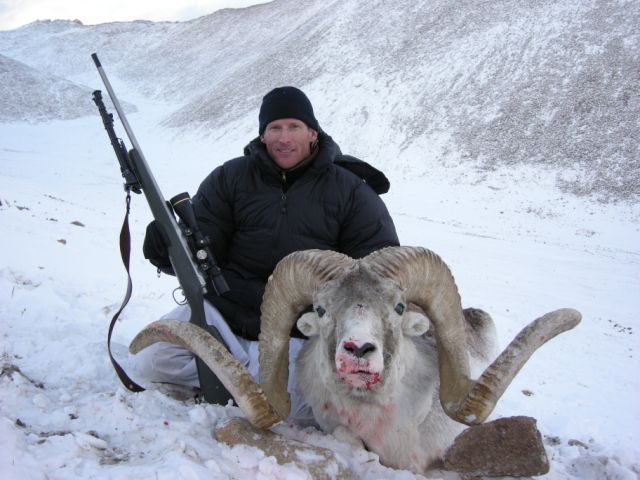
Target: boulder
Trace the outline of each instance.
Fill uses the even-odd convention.
[[[549,472],[549,464],[540,433],[537,429],[535,419],[530,417],[517,416],[497,420],[468,428],[459,435],[445,454],[444,467],[448,470],[472,475],[496,477],[505,476],[518,477],[543,475]]]
[[[232,418],[221,427],[215,428],[215,437],[220,441],[230,445],[242,444],[255,447],[263,451],[266,456],[273,456],[280,465],[291,463],[304,470],[309,472],[312,478],[316,480],[346,480],[351,478],[351,474],[347,466],[336,458],[331,450],[306,444],[274,433],[270,431],[255,428],[244,418]]]

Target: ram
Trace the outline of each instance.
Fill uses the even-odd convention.
[[[202,358],[222,380],[252,424],[267,427],[288,417],[291,404],[287,390],[290,331],[296,321],[299,329],[309,337],[298,357],[298,382],[321,428],[343,440],[362,445],[378,454],[382,463],[391,467],[423,472],[438,460],[464,426],[482,423],[487,418],[514,377],[536,349],[558,334],[572,328],[580,322],[580,313],[572,309],[561,309],[547,314],[529,324],[492,363],[496,340],[493,322],[484,311],[469,309],[463,311],[459,294],[450,270],[437,254],[419,247],[390,247],[356,260],[337,252],[311,250],[293,253],[280,262],[269,280],[263,300],[260,342],[260,385],[217,343],[193,325],[176,322],[156,322],[147,327],[131,344],[134,352],[156,341],[170,341],[184,346]],[[313,305],[313,311],[299,316],[308,305]],[[472,379],[477,370],[480,374],[477,380]]]

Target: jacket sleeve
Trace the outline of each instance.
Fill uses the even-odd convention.
[[[389,246],[399,246],[399,241],[393,221],[382,199],[366,183],[361,183],[353,191],[344,217],[342,221],[339,245],[340,251],[354,258],[361,258],[376,250]]]
[[[228,245],[233,229],[233,223],[229,195],[224,187],[224,172],[223,167],[219,167],[210,174],[202,183],[192,201],[198,224],[203,234],[207,236],[211,242],[211,247],[218,263],[221,264],[226,258]],[[167,237],[161,226],[157,221],[153,220],[147,227],[143,245],[143,254],[151,263],[165,273],[175,275],[169,258]]]
[[[212,251],[219,265],[225,265],[229,244],[233,235],[234,227],[232,204],[232,193],[228,184],[224,165],[217,168],[205,178],[192,200],[197,222],[202,233],[210,239]]]
[[[227,266],[228,251],[236,229],[233,212],[234,192],[232,181],[238,177],[233,174],[233,167],[226,164],[215,169],[202,183],[192,201],[200,229],[210,240],[213,253],[229,286],[229,291],[219,296],[210,291],[206,297],[220,312],[234,333],[248,340],[257,340],[260,328],[260,306],[265,286],[264,281],[256,278],[247,278]]]

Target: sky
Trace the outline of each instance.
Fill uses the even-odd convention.
[[[165,0],[14,0],[0,0],[0,30],[9,30],[14,29],[37,20],[54,19],[80,20],[85,24],[96,24],[117,21],[147,20],[158,21],[183,21],[205,15],[222,8],[240,8],[262,3],[267,3],[268,0],[184,0],[180,2]]]

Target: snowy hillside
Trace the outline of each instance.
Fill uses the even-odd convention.
[[[452,267],[465,306],[479,306],[494,315],[502,347],[530,320],[559,307],[573,307],[583,312],[582,324],[537,351],[509,388],[491,418],[524,415],[536,417],[552,467],[545,480],[632,480],[640,477],[640,396],[638,322],[640,279],[640,174],[638,149],[640,50],[640,3],[633,1],[540,1],[452,2],[278,0],[246,9],[222,11],[187,22],[135,22],[85,26],[75,22],[38,22],[0,34],[0,358],[0,469],[3,479],[292,479],[307,478],[296,466],[281,466],[252,447],[230,447],[213,439],[212,429],[241,412],[236,408],[181,402],[152,391],[132,395],[119,384],[106,355],[107,324],[124,295],[126,277],[116,244],[125,206],[118,165],[91,99],[91,90],[102,87],[89,54],[97,52],[120,97],[134,105],[128,117],[166,198],[186,190],[194,193],[202,178],[220,163],[236,155],[257,132],[257,109],[262,95],[276,84],[296,84],[308,92],[322,126],[348,153],[358,155],[385,171],[391,181],[391,191],[384,196],[403,244],[432,248]],[[142,258],[141,243],[150,214],[142,196],[134,196],[131,216],[133,297],[114,333],[116,356],[127,365],[127,345],[140,328],[172,308],[175,279],[161,276]],[[357,479],[417,479],[425,477],[383,467],[374,454],[346,445],[316,430],[291,427],[285,434],[332,450]],[[428,478],[453,478],[441,471]]]
[[[640,81],[640,35],[640,4],[636,1],[590,1],[495,2],[473,1],[454,6],[448,1],[304,1],[281,0],[240,10],[225,10],[184,23],[144,22],[116,23],[87,27],[75,22],[37,22],[13,31],[0,32],[0,53],[50,74],[97,86],[87,53],[96,51],[113,74],[141,94],[167,100],[176,107],[164,121],[165,125],[209,133],[232,122],[254,116],[260,97],[274,85],[293,84],[304,88],[314,99],[324,128],[338,138],[343,146],[386,167],[411,164],[412,172],[428,173],[434,163],[452,165],[464,163],[482,172],[519,165],[532,165],[552,171],[561,190],[580,195],[597,195],[602,201],[637,200],[640,194],[640,133],[640,98],[636,87]],[[347,123],[358,130],[337,130]],[[347,103],[343,92],[351,92]]]
[[[2,85],[3,98],[0,104],[0,122],[15,121],[46,121],[54,119],[69,119],[89,115],[95,111],[95,106],[91,103],[90,90],[60,78],[40,72],[19,62],[0,55],[0,85]]]

